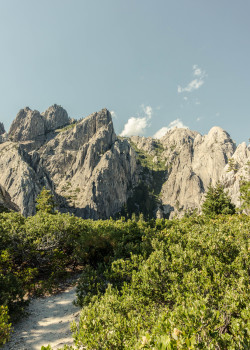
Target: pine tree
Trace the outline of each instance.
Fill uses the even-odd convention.
[[[214,186],[216,187],[209,186],[208,190],[205,197],[205,200],[202,206],[202,212],[207,216],[212,216],[222,214],[227,214],[231,215],[235,213],[236,211],[235,209],[235,205],[231,203],[231,201],[227,193],[224,192],[224,186],[219,182]]]
[[[37,197],[36,201],[37,203],[36,208],[37,212],[41,211],[42,212],[50,213],[51,214],[55,213],[55,202],[50,190],[47,190],[44,186],[42,190],[40,193]]]

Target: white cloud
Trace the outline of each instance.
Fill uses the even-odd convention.
[[[144,113],[148,119],[151,119],[153,111],[151,106],[147,106],[141,105],[142,109],[143,109]]]
[[[169,123],[168,127],[163,127],[156,132],[153,137],[154,138],[158,139],[165,135],[168,131],[174,128],[188,128],[188,127],[184,125],[182,121],[179,118]]]
[[[184,96],[186,97],[182,98],[186,101],[188,100],[188,97]]]
[[[148,126],[148,122],[146,117],[142,118],[139,118],[131,117],[127,122],[124,127],[123,131],[121,132],[120,136],[125,137],[129,137],[134,135],[138,135],[139,136],[143,134],[145,130]]]
[[[197,65],[193,65],[193,76],[197,78],[193,79],[186,87],[177,86],[179,87],[177,89],[178,93],[187,92],[191,92],[200,88],[204,83],[204,79],[206,76],[206,72],[201,70]]]
[[[202,119],[199,117],[195,120],[198,122]]]
[[[200,105],[200,101],[196,101],[195,104],[196,105]]]
[[[191,81],[187,86],[183,88],[180,86],[178,86],[178,93],[187,92],[191,92],[195,90],[200,88],[204,83],[204,80],[199,79],[195,79]]]
[[[113,118],[117,118],[117,116],[114,110],[111,110],[110,113],[112,117]]]
[[[147,106],[141,105],[144,115],[144,117],[133,117],[129,118],[127,122],[124,126],[124,128],[120,135],[120,136],[125,137],[136,136],[134,135],[139,136],[143,135],[146,130],[150,125],[150,121],[152,117],[153,111],[152,107],[151,106]]]
[[[194,73],[193,71],[194,76],[198,76],[202,75],[202,71],[197,65],[193,65],[193,69]]]

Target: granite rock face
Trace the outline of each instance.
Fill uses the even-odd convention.
[[[129,146],[127,141],[118,140],[113,129],[113,125],[110,113],[104,108],[101,112],[93,114],[74,125],[73,128],[60,132],[56,137],[44,145],[39,151],[40,163],[49,175],[56,189],[56,193],[62,198],[68,200],[62,201],[61,206],[65,206],[65,210],[69,210],[83,217],[98,218],[106,218],[120,210],[121,206],[125,203],[128,195],[128,189],[129,185],[135,183],[137,178],[136,171],[136,154]]]
[[[23,118],[34,119],[34,113],[27,109],[19,113],[9,132],[14,140],[22,140],[18,142],[9,141],[0,145],[0,182],[9,192],[13,201],[17,204],[24,215],[31,215],[35,213],[35,199],[44,185],[53,192],[56,198],[59,210],[68,211],[86,218],[106,218],[118,212],[127,199],[131,189],[138,180],[136,154],[129,144],[127,140],[119,140],[114,131],[110,113],[105,109],[88,117],[57,132],[35,149],[28,151],[26,140],[36,137],[33,128],[29,128],[29,133],[22,128],[17,126],[17,121],[21,121],[23,127]],[[45,113],[45,117],[51,117],[51,113]],[[57,122],[56,127],[60,126]]]
[[[235,152],[230,160],[229,164],[227,164],[223,170],[221,175],[220,180],[224,185],[233,203],[238,207],[242,204],[240,200],[240,185],[242,180],[250,181],[250,149],[244,141],[237,147]]]
[[[204,194],[210,184],[214,186],[216,182],[220,180],[228,161],[234,154],[236,147],[234,142],[224,130],[219,127],[213,127],[208,134],[203,136],[198,133],[185,128],[176,128],[171,130],[158,141],[151,138],[132,137],[131,140],[136,146],[139,149],[154,157],[152,162],[164,162],[165,166],[165,173],[166,181],[163,182],[160,195],[161,205],[158,209],[159,216],[167,216],[173,217],[174,215],[181,216],[187,211],[193,211],[196,207],[199,211],[204,198]],[[244,159],[250,156],[246,154],[245,149],[240,149],[239,154],[245,153]],[[160,145],[161,152],[157,151]],[[159,214],[161,210],[162,214]]]
[[[53,106],[49,107],[46,111],[41,114],[44,117],[45,121],[45,131],[48,132],[61,128],[71,123],[71,121],[66,110],[61,107],[61,106],[54,104]]]
[[[172,129],[159,140],[149,138],[134,136],[129,139],[117,137],[114,131],[111,116],[108,110],[104,109],[78,121],[70,119],[67,113],[62,107],[54,105],[43,113],[26,108],[20,111],[11,126],[8,137],[0,145],[0,183],[10,195],[11,199],[25,216],[35,214],[35,200],[44,185],[55,195],[59,211],[72,213],[85,218],[108,218],[121,211],[122,207],[134,198],[143,190],[151,189],[153,194],[146,201],[155,200],[156,204],[152,213],[156,217],[171,217],[175,215],[181,216],[188,210],[200,209],[206,190],[210,184],[214,185],[220,180],[225,185],[235,204],[239,207],[239,186],[242,178],[249,179],[249,166],[250,150],[244,143],[237,147],[228,134],[220,127],[213,127],[208,134],[203,136],[197,132],[186,129]],[[231,171],[228,163],[234,164],[235,168]]]
[[[62,107],[55,104],[47,109],[46,111],[41,114],[36,110],[32,110],[28,107],[20,110],[15,119],[12,123],[8,134],[9,140],[17,142],[29,141],[44,138],[45,134],[52,131],[70,124],[70,119],[66,111]]]
[[[4,134],[5,132],[4,124],[1,122],[0,123],[0,135]]]
[[[9,140],[16,142],[22,141],[33,140],[39,136],[43,136],[45,133],[45,126],[44,119],[39,112],[35,110],[33,111],[28,107],[20,110],[15,119],[12,123],[9,132]]]
[[[21,212],[26,216],[31,215],[35,213],[35,200],[44,185],[49,188],[51,188],[51,183],[47,180],[46,175],[42,170],[41,174],[36,168],[32,166],[32,156],[22,150],[22,146],[17,143],[11,142],[10,141],[0,144],[0,184],[7,190],[11,197],[11,200],[19,207]]]
[[[0,124],[0,143],[2,143],[6,141],[7,141],[7,133],[5,131],[4,125],[1,121]]]
[[[18,206],[11,201],[11,198],[9,194],[4,188],[4,187],[0,185],[0,212],[4,211],[8,211],[10,210],[15,211],[19,211],[19,210]]]

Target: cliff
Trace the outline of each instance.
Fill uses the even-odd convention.
[[[78,121],[72,121],[62,106],[54,105],[42,113],[25,108],[18,113],[7,135],[1,123],[2,140],[0,144],[0,183],[8,192],[12,200],[25,216],[35,214],[35,199],[44,185],[55,195],[59,211],[67,211],[86,218],[107,218],[125,210],[143,212],[147,215],[159,217],[171,217],[176,214],[182,216],[187,210],[200,209],[206,189],[220,180],[224,183],[235,204],[239,207],[239,186],[242,178],[249,180],[249,167],[250,149],[243,143],[237,147],[226,131],[218,127],[213,127],[208,134],[203,136],[197,132],[186,129],[172,129],[159,140],[142,137],[120,138],[115,134],[111,116],[108,110],[104,109]]]

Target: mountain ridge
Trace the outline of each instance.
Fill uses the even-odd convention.
[[[0,138],[0,183],[10,195],[12,200],[26,217],[35,213],[35,198],[44,186],[51,190],[56,199],[59,211],[72,213],[85,218],[102,219],[133,211],[137,213],[143,212],[147,216],[171,218],[175,215],[181,216],[186,212],[196,208],[200,211],[205,192],[209,185],[214,185],[218,181],[222,181],[231,196],[234,203],[239,207],[239,185],[242,178],[249,180],[249,167],[250,151],[245,142],[237,146],[228,133],[220,127],[213,127],[206,136],[185,128],[170,129],[160,140],[136,136],[125,138],[116,135],[110,112],[106,109],[93,113],[87,117],[78,121],[72,120],[61,106],[53,105],[42,113],[27,108],[21,109],[12,123],[8,135],[1,125],[2,134]],[[229,170],[229,160],[237,165],[234,170]]]

